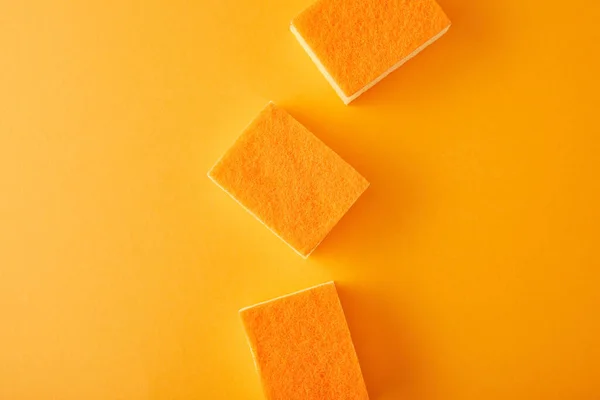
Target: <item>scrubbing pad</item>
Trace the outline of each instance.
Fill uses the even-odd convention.
[[[247,308],[240,310],[240,315],[245,328],[257,370],[261,378],[266,398],[272,400],[368,400],[368,395],[350,334],[334,283],[330,282]]]
[[[306,258],[318,245],[369,185],[366,179],[284,110],[270,102],[249,125],[234,144],[209,172],[210,178],[301,255]]]
[[[319,0],[292,20],[291,29],[301,44],[346,105],[352,101],[440,37],[449,29],[451,22],[435,0]]]

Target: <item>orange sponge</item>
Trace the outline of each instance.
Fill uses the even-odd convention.
[[[306,258],[318,245],[368,186],[368,182],[354,169],[285,111],[270,103],[243,132],[236,142],[216,164],[208,174],[212,180],[301,255]]]
[[[260,376],[267,399],[274,400],[368,400],[368,395],[355,351],[334,283],[330,282],[250,307],[239,311],[245,328],[256,366]]]
[[[303,12],[292,21],[291,30],[312,59],[345,103],[349,103],[443,35],[449,28],[451,23],[435,0],[319,0]]]

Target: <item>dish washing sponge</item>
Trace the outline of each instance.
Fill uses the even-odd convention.
[[[291,31],[344,102],[348,104],[440,37],[449,29],[451,22],[435,0],[319,0],[296,17],[291,24]]]
[[[299,254],[307,258],[370,184],[357,171],[284,110],[270,102],[242,133],[235,143],[207,174],[211,179]]]
[[[267,400],[368,400],[368,395],[355,350],[334,283],[330,282],[240,310],[241,317]]]

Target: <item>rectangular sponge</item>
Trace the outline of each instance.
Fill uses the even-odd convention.
[[[307,257],[318,245],[369,185],[366,179],[284,110],[270,102],[248,126],[234,144],[214,166],[208,174],[211,179],[303,257]]]
[[[352,101],[440,37],[449,29],[451,22],[435,0],[319,0],[291,21],[291,29],[298,40],[346,105]]]
[[[245,328],[257,370],[261,378],[267,400],[368,400],[368,395],[350,334],[334,283],[330,282],[240,310],[240,315]]]

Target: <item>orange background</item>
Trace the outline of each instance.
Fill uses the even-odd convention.
[[[329,280],[336,279],[371,397],[375,400],[600,399],[600,180],[598,103],[600,60],[598,53],[600,7],[596,1],[439,0],[454,24],[446,36],[346,108],[287,29],[290,19],[312,0],[88,1],[1,1],[0,6],[0,365],[0,399],[262,399],[261,390],[237,312],[238,308]],[[299,257],[207,179],[205,173],[264,104],[271,99],[279,103],[367,177],[373,185],[307,262]]]

